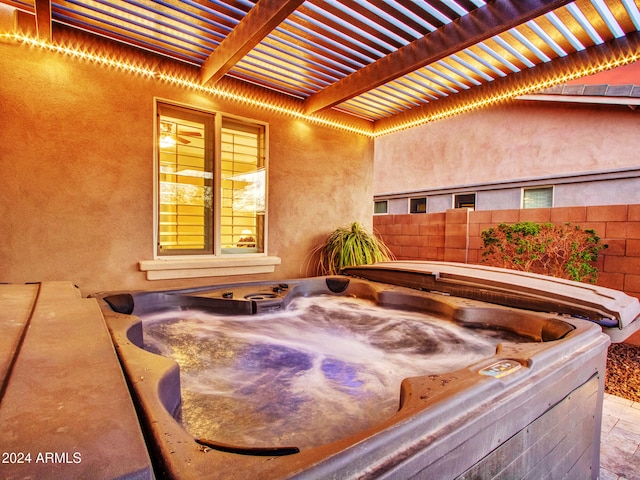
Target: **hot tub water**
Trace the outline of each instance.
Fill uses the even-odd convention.
[[[182,422],[191,435],[227,444],[260,447],[292,445],[305,449],[335,441],[379,423],[392,416],[398,409],[400,385],[403,378],[422,375],[436,375],[457,370],[494,354],[498,343],[505,340],[519,342],[530,341],[505,332],[464,328],[450,321],[429,314],[382,308],[369,301],[347,297],[325,295],[317,297],[298,297],[289,304],[286,310],[258,315],[240,316],[216,315],[195,310],[145,315],[143,319],[145,349],[172,358],[181,366]]]

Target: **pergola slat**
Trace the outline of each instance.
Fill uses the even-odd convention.
[[[448,24],[350,75],[308,98],[305,102],[305,109],[308,114],[336,105],[365,92],[461,50],[569,3],[569,0],[497,0],[478,9],[465,16],[459,18],[457,22]]]

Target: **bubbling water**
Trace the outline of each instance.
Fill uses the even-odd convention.
[[[498,343],[508,337],[498,332],[481,332],[461,327],[452,322],[423,313],[385,309],[365,301],[336,295],[294,299],[286,310],[253,316],[223,316],[197,311],[166,312],[147,316],[143,319],[145,349],[172,358],[181,366],[182,424],[195,437],[203,437],[223,443],[253,447],[269,447],[287,445],[309,448],[337,440],[377,424],[393,415],[398,410],[400,383],[404,377],[439,374],[459,369],[494,354]]]

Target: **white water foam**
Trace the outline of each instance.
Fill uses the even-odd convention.
[[[335,441],[385,420],[398,410],[400,382],[406,377],[444,373],[462,368],[493,354],[501,338],[500,334],[466,329],[446,320],[422,313],[385,309],[365,301],[336,295],[294,299],[286,311],[250,316],[222,316],[196,311],[185,311],[156,314],[143,318],[145,346],[148,350],[173,358],[180,365],[183,403],[182,418],[185,428],[195,437],[203,437],[223,443],[253,447],[296,446],[303,449]]]

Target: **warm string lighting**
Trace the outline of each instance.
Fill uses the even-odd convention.
[[[482,108],[499,103],[511,100],[519,96],[536,92],[542,90],[580,78],[592,75],[635,62],[640,60],[640,53],[632,53],[625,57],[590,67],[574,72],[567,73],[561,76],[539,81],[531,85],[529,85],[505,92],[499,93],[490,97],[476,100],[432,114],[422,116],[413,120],[381,130],[376,130],[373,137],[378,137],[424,124],[429,123],[473,110]]]
[[[297,109],[281,106],[215,87],[206,86],[196,81],[180,77],[133,64],[127,61],[117,60],[105,55],[92,53],[82,49],[60,45],[16,33],[0,33],[0,39],[18,42],[34,47],[43,49],[134,74],[154,78],[167,83],[246,104],[317,124],[331,127],[374,138],[471,111],[514,99],[516,97],[538,91],[582,77],[592,75],[640,60],[640,52],[622,58],[586,68],[576,72],[572,72],[550,79],[540,81],[528,86],[496,94],[489,97],[472,101],[431,114],[425,115],[385,129],[374,131],[350,126],[344,123],[312,115],[308,115]]]
[[[17,41],[29,46],[40,48],[82,60],[133,73],[153,78],[157,74],[153,70],[135,65],[129,62],[116,60],[107,56],[91,53],[85,50],[52,43],[19,34],[8,34],[9,39]]]
[[[374,137],[374,132],[350,126],[345,124],[315,116],[305,114],[298,110],[286,107],[279,106],[269,102],[249,97],[245,95],[231,92],[215,87],[210,87],[189,79],[177,77],[176,76],[162,73],[157,73],[157,78],[171,84],[198,91],[227,99],[244,103],[254,107],[263,108],[278,113],[284,114],[301,120],[305,120],[314,123],[341,129],[367,136]]]
[[[344,123],[312,115],[307,115],[298,110],[280,106],[219,88],[206,86],[195,81],[179,77],[149,68],[139,66],[126,61],[117,60],[105,55],[92,53],[80,48],[70,47],[41,40],[17,33],[0,33],[0,39],[17,42],[33,47],[39,48],[60,54],[135,74],[157,79],[161,81],[193,90],[246,104],[314,123],[335,128],[370,137],[375,136],[371,130],[350,126]]]

